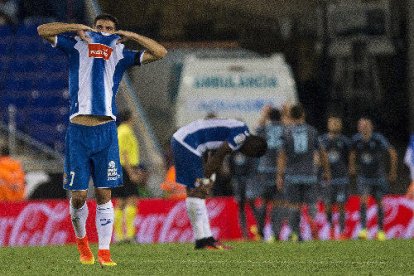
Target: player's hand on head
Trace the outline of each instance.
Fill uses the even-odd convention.
[[[126,42],[127,41],[130,39],[130,32],[122,30],[119,30],[114,33],[115,34],[116,34],[122,37],[117,42],[117,44]]]
[[[78,36],[82,39],[80,40],[86,41],[84,42],[90,43],[92,42],[91,38],[87,35],[85,30],[81,30],[77,31]]]

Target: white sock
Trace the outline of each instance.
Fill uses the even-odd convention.
[[[209,218],[206,204],[206,200],[204,199],[203,198],[203,203],[201,209],[202,207],[202,212],[203,226],[204,238],[212,237],[212,234],[210,226]]]
[[[97,205],[96,214],[96,226],[98,234],[99,249],[109,249],[112,236],[113,229],[114,215],[114,211],[112,201],[110,201],[104,204]]]
[[[70,199],[70,212],[72,223],[76,237],[79,238],[84,238],[86,235],[86,222],[88,215],[88,207],[86,203],[80,208],[79,209],[75,209],[72,205],[72,201]]]
[[[193,229],[194,237],[197,240],[204,238],[205,238],[204,232],[203,221],[203,199],[192,197],[187,197],[186,200],[186,206],[188,215]]]

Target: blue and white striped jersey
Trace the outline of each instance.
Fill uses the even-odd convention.
[[[115,97],[123,74],[128,67],[135,65],[140,65],[142,60],[143,52],[134,51],[126,49],[123,44],[116,44],[121,37],[115,34],[107,35],[96,32],[87,32],[93,43],[88,43],[82,40],[78,37],[70,37],[63,35],[56,35],[55,47],[64,51],[69,56],[69,81],[70,103],[70,119],[78,115],[90,115],[111,116],[115,121],[117,112]]]
[[[232,150],[238,150],[243,144],[246,139],[246,137],[250,135],[249,130],[245,123],[232,119],[219,119],[216,118],[212,119],[203,119],[195,121],[180,128],[174,133],[173,138],[189,150],[198,156],[202,156],[207,150],[213,150],[218,148],[225,142],[227,142]]]

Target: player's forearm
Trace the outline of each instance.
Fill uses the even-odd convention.
[[[149,51],[152,55],[158,59],[160,59],[164,57],[167,53],[167,52],[166,48],[157,42],[149,38],[132,32],[128,32],[129,37],[134,41],[142,46]]]
[[[322,150],[321,153],[321,162],[324,173],[324,175],[327,180],[330,180],[331,176],[331,172],[329,160],[328,155],[326,151]]]
[[[73,24],[58,22],[54,22],[52,23],[48,23],[38,26],[37,30],[39,35],[45,38],[46,37],[54,36],[62,33],[69,32],[75,32],[83,30],[91,30],[91,28],[85,25],[81,24]]]
[[[397,173],[398,159],[398,155],[395,149],[391,149],[389,152],[390,156],[390,173],[396,175]]]
[[[355,152],[351,152],[349,158],[349,173],[351,176],[355,176],[356,174],[356,156]]]
[[[283,152],[279,152],[276,163],[277,167],[277,175],[280,176],[284,176],[285,172],[286,164],[286,154]]]

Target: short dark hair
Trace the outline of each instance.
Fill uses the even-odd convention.
[[[115,29],[118,29],[119,22],[117,18],[114,16],[110,14],[104,13],[105,14],[101,14],[95,17],[94,21],[94,25],[96,25],[96,22],[99,20],[105,20],[112,21],[114,23],[115,27]]]
[[[267,149],[267,144],[266,140],[262,137],[254,135],[249,135],[251,136],[247,136],[246,140],[240,149],[240,152],[250,157],[255,157],[257,158],[262,156],[266,153]]]
[[[124,110],[120,112],[119,113],[117,117],[117,119],[118,123],[122,123],[131,119],[132,116],[132,112],[129,110]]]
[[[280,121],[281,117],[281,113],[279,109],[275,108],[271,108],[269,112],[269,120],[273,122]]]
[[[303,106],[300,104],[296,104],[292,106],[290,110],[290,116],[291,118],[296,120],[302,118],[305,114]]]

